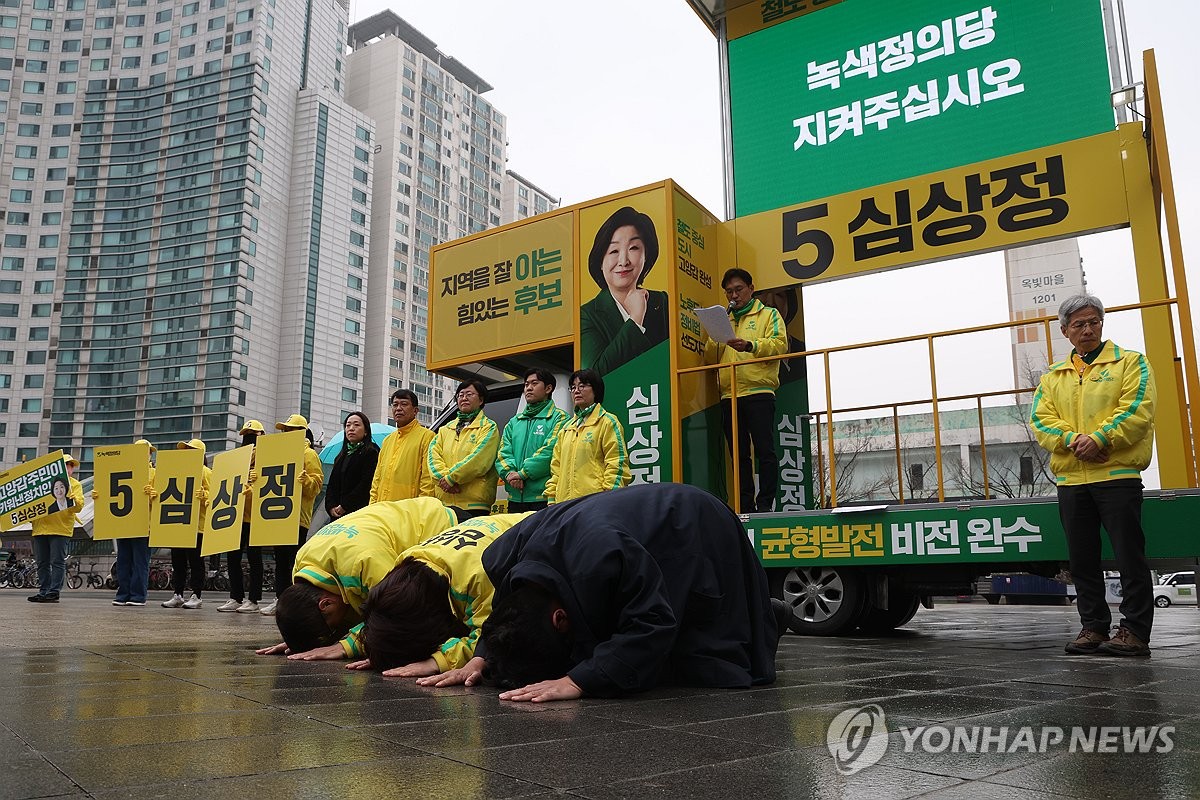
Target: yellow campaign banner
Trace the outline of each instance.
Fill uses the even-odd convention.
[[[1129,220],[1118,130],[1094,136],[740,218],[729,222],[736,239],[735,263],[753,272],[758,289],[828,280],[908,266],[1125,226]]]
[[[94,487],[95,492],[93,538],[98,540],[145,537],[149,535],[151,501],[144,491],[150,481],[149,446],[145,444],[124,445],[98,448],[94,452]]]
[[[477,360],[481,351],[498,350],[526,351],[541,343],[571,336],[573,321],[573,213],[566,211],[543,216],[433,248],[429,292],[428,368],[434,370],[468,360]]]
[[[0,473],[0,533],[44,516],[56,506],[56,487],[61,485],[61,491],[68,505],[70,488],[63,451],[56,451],[11,468]]]
[[[150,547],[195,548],[200,527],[200,502],[196,492],[202,487],[204,454],[197,450],[165,450],[158,453],[155,476],[156,500],[151,510]]]
[[[240,547],[244,499],[243,491],[254,450],[253,446],[248,445],[214,456],[209,494],[209,504],[205,525],[205,534],[202,538],[201,551],[204,556],[232,551]]]
[[[718,220],[679,189],[674,192],[674,241],[676,266],[675,279],[679,335],[676,351],[676,368],[685,369],[704,364],[704,347],[707,335],[696,314],[696,309],[714,306],[726,307],[727,303],[720,281],[723,270],[718,269]],[[706,376],[689,376],[684,383],[696,385],[691,389],[680,392],[680,413],[684,417],[718,401],[713,372]]]
[[[728,0],[726,18],[727,39],[732,40],[772,26],[839,3],[844,0]]]
[[[252,487],[250,542],[252,546],[294,545],[298,544],[301,494],[302,489],[299,479],[302,470],[306,439],[303,429],[282,433],[260,436],[255,445],[255,460],[257,479]]]

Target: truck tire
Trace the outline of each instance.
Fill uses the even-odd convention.
[[[768,574],[771,595],[781,600],[791,608],[793,614],[787,626],[793,631],[802,635],[830,636],[850,632],[857,627],[865,609],[867,596],[861,577],[853,570],[831,568],[826,566],[772,569]]]
[[[916,613],[920,605],[920,599],[916,594],[899,592],[893,594],[889,601],[889,608],[885,610],[872,607],[868,608],[859,624],[859,628],[863,633],[874,634],[887,633],[908,623]]]

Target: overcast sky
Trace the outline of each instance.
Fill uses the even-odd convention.
[[[496,88],[486,96],[508,118],[509,167],[569,204],[672,177],[719,218],[724,216],[717,42],[684,0],[607,0],[597,3],[544,0],[401,2],[350,0],[352,22],[390,8],[435,41],[442,52],[460,60]],[[1001,321],[1008,317],[1002,255],[988,255],[810,287],[806,292],[807,335],[810,348]],[[1141,80],[1141,51],[1156,49],[1170,139],[1172,162],[1192,294],[1200,301],[1200,148],[1195,144],[1200,118],[1196,105],[1196,33],[1200,28],[1200,4],[1192,0],[1130,0],[1126,9],[1136,79]],[[1137,301],[1128,230],[1085,237],[1080,243],[1089,288],[1110,305]],[[1011,366],[1003,368],[997,385],[979,386],[973,369],[945,377],[940,391],[978,391],[1011,386]],[[946,355],[984,360],[1004,356],[1005,338],[946,346]],[[1141,347],[1137,325],[1114,316],[1105,332],[1128,347]],[[835,398],[835,403],[874,402],[854,380],[853,397]]]

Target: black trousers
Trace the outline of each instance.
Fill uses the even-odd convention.
[[[249,542],[250,526],[244,522],[239,550],[230,551],[227,555],[228,561],[231,598],[240,602],[246,599],[241,555],[245,551],[249,564],[250,581],[249,592],[249,600],[256,603],[261,600],[263,579],[262,547],[250,547]]]
[[[206,569],[198,540],[196,548],[171,548],[172,578],[173,592],[178,595],[183,595],[185,589],[190,585],[192,592],[198,597],[202,596],[206,575]]]
[[[755,511],[764,512],[773,511],[778,490],[779,478],[779,459],[775,446],[775,396],[769,392],[738,398],[738,455],[740,478],[740,512],[745,513]],[[722,419],[725,438],[732,451],[732,400],[721,400]],[[753,443],[753,455],[758,463],[759,486],[756,501],[751,448]]]
[[[508,503],[508,513],[522,513],[542,510],[547,507],[549,501],[539,501],[519,502],[510,500]]]
[[[1150,640],[1154,611],[1151,575],[1145,555],[1145,537],[1141,525],[1142,481],[1135,478],[1072,486],[1058,486],[1059,510],[1068,545],[1071,573],[1077,592],[1077,604],[1083,628],[1106,634],[1111,624],[1111,612],[1105,599],[1105,586],[1102,573],[1100,527],[1107,531],[1121,577],[1122,599],[1120,606],[1122,624],[1144,643]]]
[[[296,555],[300,546],[305,542],[309,528],[301,526],[299,530],[298,541],[296,545],[278,545],[274,547],[275,566],[274,587],[276,598],[293,582],[292,574],[294,570]]]

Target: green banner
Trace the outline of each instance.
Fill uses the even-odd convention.
[[[731,41],[728,45],[736,210],[742,216],[1080,138],[1114,128],[1100,3],[1095,0],[995,0],[985,5],[976,0],[850,0]],[[921,219],[926,210],[911,209]]]
[[[1068,555],[1057,503],[1050,499],[1021,503],[980,503],[972,507],[943,505],[906,508],[902,506],[856,509],[754,518],[746,526],[764,568],[839,564],[856,567],[937,563],[1067,561]],[[1200,555],[1193,533],[1195,520],[1200,513],[1200,493],[1166,497],[1148,494],[1143,505],[1143,527],[1146,533],[1148,558],[1182,558]],[[1106,536],[1103,541],[1104,558],[1113,558]]]

